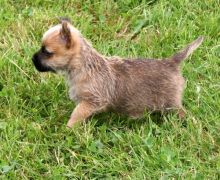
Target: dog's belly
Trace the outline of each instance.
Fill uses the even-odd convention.
[[[169,97],[165,95],[159,97],[156,95],[151,94],[152,96],[153,97],[145,96],[143,94],[142,98],[135,97],[130,99],[127,99],[124,104],[119,104],[121,105],[116,106],[115,111],[119,112],[120,113],[134,117],[138,117],[142,116],[145,112],[164,111],[168,111],[174,109],[180,109],[182,106],[181,99],[181,95],[179,92],[175,92],[172,97]]]

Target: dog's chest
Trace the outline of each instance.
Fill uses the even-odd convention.
[[[83,83],[77,82],[75,78],[74,79],[70,79],[68,80],[69,90],[69,96],[71,100],[76,101],[80,101],[81,98],[79,97],[83,96],[80,94],[82,94],[84,90],[83,85]]]
[[[78,101],[79,97],[76,95],[78,94],[77,91],[77,87],[76,89],[75,85],[69,85],[69,95],[70,99],[74,101]]]
[[[69,95],[70,99],[74,101],[79,102],[83,100],[88,101],[94,104],[107,104],[111,102],[112,96],[112,92],[114,92],[114,83],[111,79],[106,77],[100,76],[97,74],[98,75],[91,77],[92,76],[80,75],[73,76],[68,78],[69,91]]]
[[[91,92],[92,82],[88,77],[84,75],[76,74],[77,75],[73,75],[68,78],[69,92],[69,96],[71,100],[79,102],[80,101],[84,99],[87,99],[93,96],[94,92]]]

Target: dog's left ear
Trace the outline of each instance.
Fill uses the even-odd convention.
[[[60,32],[61,38],[65,41],[66,45],[67,46],[65,47],[69,49],[71,46],[72,40],[70,28],[68,26],[68,21],[64,20],[61,22],[62,27]]]

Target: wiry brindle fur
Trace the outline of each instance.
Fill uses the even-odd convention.
[[[182,104],[181,100],[184,87],[184,79],[180,72],[179,66],[181,61],[189,56],[202,42],[204,38],[200,37],[194,41],[181,51],[169,58],[161,60],[149,59],[136,59],[132,60],[115,57],[106,57],[98,53],[82,36],[79,31],[70,24],[70,22],[63,20],[61,23],[53,27],[46,32],[43,37],[41,50],[34,54],[33,58],[33,62],[37,69],[42,72],[49,71],[55,72],[60,71],[66,72],[69,84],[69,94],[71,99],[78,103],[72,114],[67,126],[70,127],[76,122],[84,120],[93,114],[101,111],[110,110],[128,115],[132,117],[141,117],[145,111],[166,111],[172,109],[182,110]]]

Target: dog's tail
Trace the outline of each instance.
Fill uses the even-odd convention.
[[[178,64],[183,60],[187,58],[190,54],[200,46],[203,41],[204,38],[201,36],[199,37],[188,45],[183,49],[177,53],[173,56],[169,58],[169,59],[177,64]]]

